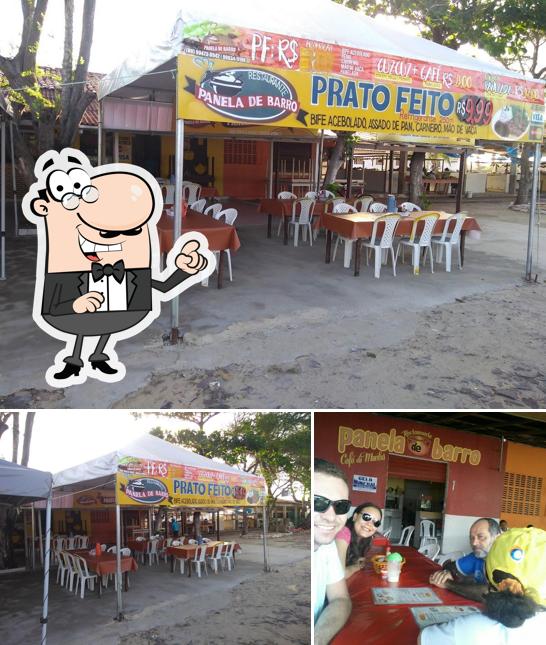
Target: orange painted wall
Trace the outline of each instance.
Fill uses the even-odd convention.
[[[544,478],[542,495],[540,516],[515,514],[501,512],[500,518],[506,520],[510,527],[524,527],[530,524],[538,528],[546,529],[546,449],[537,448],[522,444],[507,442],[507,452],[505,470],[507,472],[536,476]]]
[[[254,165],[240,164],[224,164],[223,169],[223,192],[228,196],[245,199],[254,199],[266,197],[268,188],[268,163],[270,147],[269,142],[263,141],[256,141],[256,162]]]

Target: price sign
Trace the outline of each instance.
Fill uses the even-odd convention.
[[[492,101],[481,97],[470,95],[465,95],[457,101],[456,112],[458,119],[463,122],[470,125],[488,125],[491,121],[493,110],[493,106]]]

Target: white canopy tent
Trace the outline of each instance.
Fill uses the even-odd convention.
[[[238,0],[227,3],[223,0],[201,0],[197,2],[180,2],[180,11],[173,24],[170,38],[160,43],[141,46],[137,52],[102,79],[99,89],[99,101],[108,96],[137,98],[146,90],[169,90],[173,93],[178,89],[176,57],[183,49],[183,26],[202,22],[230,25],[344,46],[441,65],[445,65],[475,72],[498,74],[516,79],[524,79],[522,75],[504,68],[499,64],[467,56],[426,39],[412,36],[381,24],[369,17],[328,0],[278,0],[272,3],[267,0]],[[184,118],[176,118],[175,170],[175,205],[174,238],[179,237],[182,231],[181,211],[183,171]],[[532,269],[532,239],[536,208],[536,188],[539,170],[535,163],[532,201],[530,209],[529,240],[527,252],[526,273],[529,279]],[[177,297],[171,303],[171,341],[175,343],[178,339],[179,310]],[[101,161],[101,122],[99,118],[99,164]]]
[[[38,500],[47,500],[46,511],[46,524],[44,570],[43,596],[42,615],[40,621],[42,625],[41,641],[42,645],[46,644],[47,636],[48,602],[51,525],[51,514],[52,502],[51,498],[52,480],[52,474],[33,469],[11,462],[0,460],[0,505],[17,506]],[[32,548],[34,553],[34,534],[32,540]]]
[[[258,486],[263,486],[263,478],[243,471],[223,463],[218,462],[187,450],[149,434],[144,434],[104,455],[79,465],[60,471],[53,476],[53,503],[55,507],[55,500],[64,493],[85,491],[94,488],[114,485],[120,463],[128,459],[137,459],[171,464],[208,472],[213,471],[234,476],[241,476],[254,481]],[[117,620],[123,620],[121,572],[121,506],[116,499],[116,517],[117,575],[118,579],[117,592]],[[264,519],[263,528],[264,570],[268,571],[266,540],[267,527],[264,495],[263,502]],[[234,501],[236,507],[241,501]]]

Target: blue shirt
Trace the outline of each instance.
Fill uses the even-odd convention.
[[[173,531],[178,531],[180,527],[180,523],[179,525],[178,521],[173,521],[171,526]]]
[[[474,555],[474,553],[471,553],[456,560],[456,567],[459,572],[460,573],[465,576],[472,576],[477,584],[486,584],[487,582],[485,571],[485,558],[479,558]]]

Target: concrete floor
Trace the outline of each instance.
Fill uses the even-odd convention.
[[[417,279],[412,275],[409,265],[399,265],[396,279],[388,266],[383,268],[380,280],[373,279],[372,267],[364,267],[359,278],[343,267],[340,252],[334,264],[324,263],[325,239],[322,235],[314,245],[284,246],[279,237],[266,238],[266,216],[255,214],[255,204],[239,204],[240,214],[237,226],[242,246],[233,257],[234,282],[226,281],[222,289],[197,287],[182,295],[180,302],[180,325],[185,335],[185,342],[175,347],[163,346],[162,336],[170,330],[170,304],[163,304],[161,317],[136,338],[117,343],[118,357],[128,366],[125,381],[109,385],[90,380],[84,385],[55,391],[47,386],[43,376],[61,345],[38,329],[31,318],[34,277],[35,240],[31,238],[7,239],[8,280],[0,284],[2,374],[0,378],[0,401],[3,407],[103,407],[112,405],[145,385],[152,375],[165,370],[187,366],[207,370],[238,361],[241,357],[256,363],[293,359],[298,349],[281,339],[280,332],[289,332],[294,325],[308,325],[307,344],[321,346],[332,339],[314,335],[314,330],[327,323],[334,325],[346,316],[360,317],[365,328],[384,334],[387,341],[403,340],[409,331],[408,322],[413,314],[472,295],[490,293],[520,284],[524,273],[528,214],[509,210],[507,199],[466,201],[464,209],[477,218],[482,229],[481,240],[467,239],[465,269],[447,274],[440,266],[432,276],[426,268]],[[535,255],[539,272],[546,265],[543,245]],[[350,351],[351,338],[335,338],[339,350]],[[434,203],[435,207],[453,211],[454,201]]]
[[[242,551],[236,554],[236,567],[231,571],[223,571],[198,578],[193,573],[191,579],[177,571],[170,574],[170,564],[160,561],[160,565],[139,565],[139,570],[130,574],[130,591],[123,594],[125,621],[119,623],[113,620],[116,613],[116,593],[111,582],[100,600],[97,594],[86,590],[84,600],[55,583],[56,570],[52,568],[49,601],[48,645],[66,645],[70,643],[112,645],[119,642],[120,637],[153,627],[181,624],[189,617],[222,609],[230,601],[230,592],[242,582],[259,576],[263,571],[263,550],[260,540],[241,542]],[[7,574],[0,576],[0,629],[2,645],[17,645],[39,643],[43,577],[41,573]],[[272,576],[288,566],[309,559],[309,547],[276,547],[272,542],[267,552]],[[271,597],[271,607],[275,608],[275,599]]]

